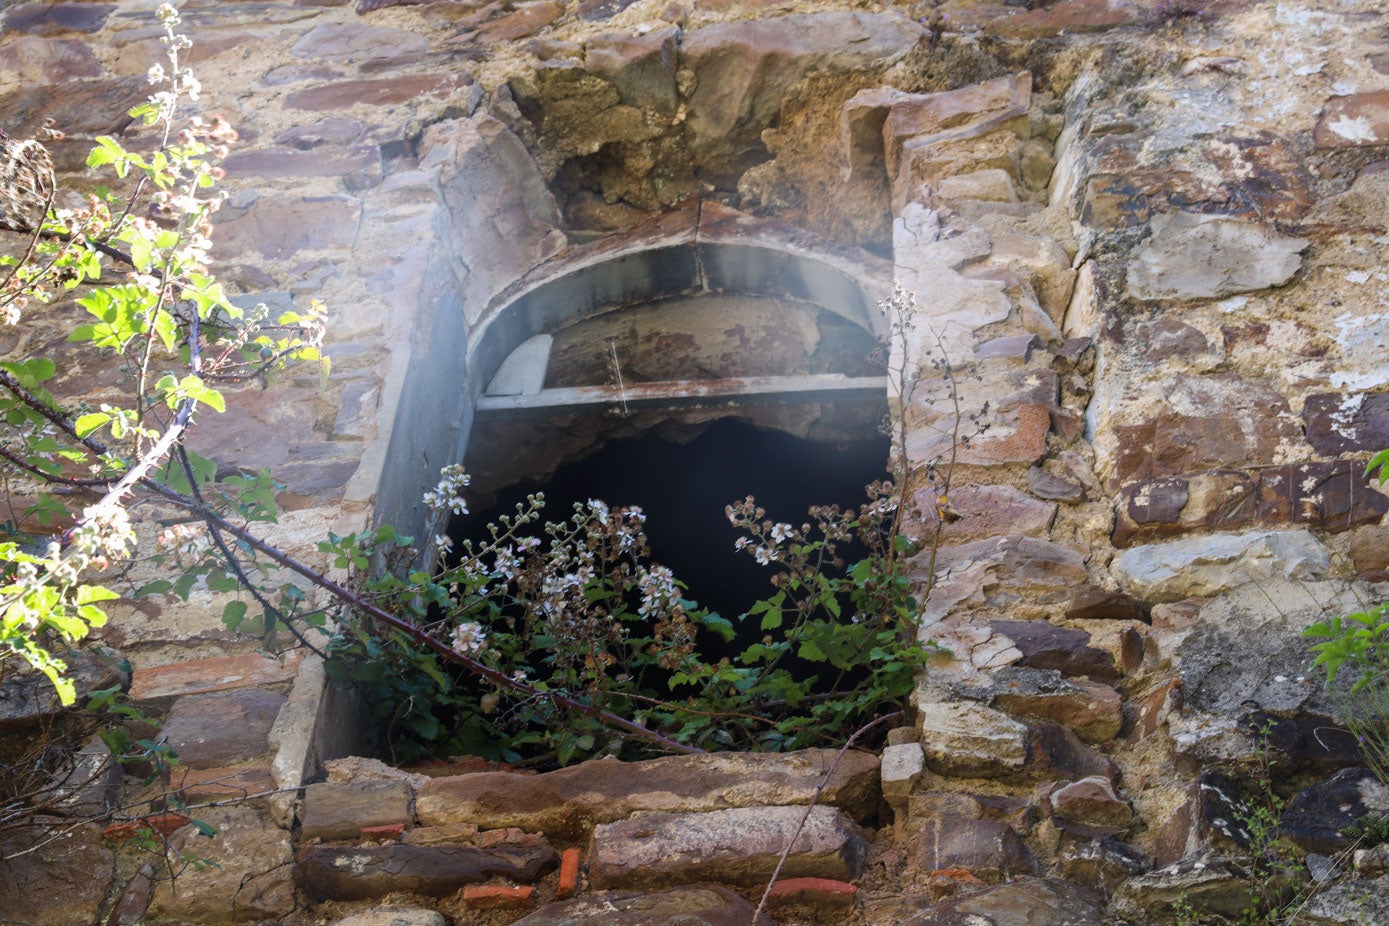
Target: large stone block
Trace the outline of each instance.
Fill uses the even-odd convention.
[[[181,697],[170,711],[162,729],[168,745],[176,751],[182,764],[195,769],[229,765],[263,756],[267,751],[270,730],[287,699],[284,695],[253,689],[244,689]]]
[[[918,707],[921,742],[928,766],[938,774],[965,777],[999,777],[1014,774],[1022,770],[1029,758],[1028,728],[1003,713],[973,702],[934,702],[922,704]]]
[[[305,789],[302,814],[302,839],[356,839],[362,827],[412,822],[411,803],[414,791],[407,782],[398,780],[369,780],[346,782],[323,782],[310,785]]]
[[[1306,239],[1280,235],[1254,223],[1220,216],[1172,211],[1152,219],[1152,236],[1134,255],[1128,270],[1128,291],[1137,300],[1212,299],[1284,285],[1301,267],[1301,253],[1311,243]]]
[[[1389,144],[1389,89],[1330,98],[1327,102],[1315,128],[1315,140],[1318,148],[1358,147]]]
[[[448,896],[463,888],[498,876],[530,884],[556,868],[560,859],[552,847],[539,837],[522,834],[517,839],[484,847],[450,845],[420,846],[400,844],[351,848],[312,846],[301,850],[294,868],[296,882],[315,901],[372,899],[396,892],[406,892],[432,896]]]
[[[610,822],[640,811],[694,812],[731,808],[809,803],[835,761],[837,750],[809,750],[786,754],[718,754],[672,757],[629,763],[611,759],[594,760],[536,776],[498,771],[429,780],[418,789],[416,809],[420,824],[430,826],[467,821],[488,829],[509,826],[571,837],[581,836],[596,823]],[[842,808],[861,820],[874,812],[880,788],[877,757],[850,751],[839,761],[820,796],[820,803]]]
[[[1122,587],[1140,599],[1152,602],[1176,601],[1188,597],[1213,595],[1251,581],[1269,581],[1281,579],[1312,580],[1324,576],[1330,565],[1329,550],[1308,531],[1297,530],[1214,534],[1131,548],[1120,553],[1111,563],[1111,571]]]
[[[841,811],[832,807],[779,806],[742,808],[686,814],[647,813],[595,828],[589,855],[589,878],[597,888],[648,887],[707,881],[753,886],[766,883],[789,842],[792,847],[781,870],[786,877],[815,877],[849,881],[861,875],[867,854],[867,844],[859,827]]]
[[[0,840],[0,856],[5,858],[0,874],[0,922],[40,926],[90,926],[94,923],[113,874],[113,854],[101,845],[100,827],[89,823],[74,823],[56,818],[35,817],[28,825],[8,827]]]
[[[295,907],[290,836],[259,812],[247,807],[199,810],[198,818],[216,830],[215,838],[203,837],[194,826],[185,826],[169,838],[174,853],[185,853],[213,864],[199,870],[186,870],[176,882],[160,881],[149,909],[151,921],[239,923],[248,921],[261,922],[289,914]]]

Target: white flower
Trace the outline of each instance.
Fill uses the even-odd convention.
[[[148,83],[152,85],[161,83],[167,78],[162,64],[155,64],[148,69],[147,76]]]
[[[771,537],[775,543],[780,544],[784,542],[792,535],[794,530],[792,525],[784,523],[776,523],[771,530]]]
[[[768,565],[777,558],[776,551],[772,548],[759,545],[754,552],[754,558],[759,565]]]
[[[451,537],[445,534],[434,535],[434,543],[436,547],[441,554],[445,554],[449,552],[453,549],[453,541]]]
[[[484,648],[486,641],[486,633],[482,626],[475,622],[465,622],[460,624],[454,629],[451,642],[451,648],[458,654],[467,656],[479,652]]]

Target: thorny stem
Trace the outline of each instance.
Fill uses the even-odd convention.
[[[794,845],[833,774],[847,752],[858,738],[872,728],[888,721],[900,719],[904,714],[900,710],[879,717],[856,730],[840,749],[821,779],[795,830],[785,844],[772,874],[765,888],[751,921],[758,925],[771,892]]]

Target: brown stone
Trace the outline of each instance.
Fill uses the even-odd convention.
[[[1015,135],[1026,132],[1026,119],[1031,93],[1031,74],[1023,73],[933,94],[913,95],[893,101],[883,124],[882,140],[885,163],[893,185],[897,187],[904,160],[903,149],[909,145],[919,150],[1002,131]]]
[[[920,834],[913,842],[913,858],[918,867],[928,870],[962,868],[983,881],[994,882],[1025,874],[1035,874],[1038,870],[1038,862],[1016,831],[1006,823],[946,815],[927,819]]]
[[[50,39],[33,36],[22,36],[11,40],[0,47],[0,70],[11,73],[22,83],[30,84],[43,83],[50,84],[87,77],[96,77],[102,74],[101,65],[86,43],[71,39]]]
[[[202,836],[196,827],[185,827],[169,839],[174,853],[185,853],[211,863],[206,868],[185,870],[174,884],[167,880],[159,882],[148,912],[151,921],[237,923],[273,920],[290,913],[296,907],[291,870],[292,853],[289,834],[275,826],[264,814],[247,807],[199,809],[198,818],[216,830],[215,837]]]
[[[101,845],[100,831],[97,825],[35,816],[27,824],[7,828],[0,839],[0,856],[5,858],[0,884],[0,922],[38,926],[92,926],[113,875],[113,854]]]
[[[1302,415],[1306,429],[1307,442],[1320,454],[1331,456],[1356,453],[1374,453],[1389,446],[1389,393],[1355,394],[1329,393],[1314,393],[1306,397]]]
[[[413,822],[411,807],[413,789],[403,780],[368,780],[345,782],[323,782],[310,785],[305,789],[301,815],[303,839],[341,840],[355,838],[363,827]]]
[[[274,790],[275,784],[268,767],[258,766],[227,768],[193,769],[180,764],[170,771],[170,786],[181,793],[183,801],[188,804],[233,799],[245,799]]]
[[[301,850],[293,870],[299,887],[314,901],[371,899],[399,891],[438,897],[447,896],[463,888],[498,876],[530,884],[554,869],[559,861],[556,853],[542,838],[531,836],[523,842],[494,846],[488,849],[464,846],[417,846],[402,844],[348,848],[314,845]]]
[[[294,678],[303,659],[303,651],[295,651],[277,659],[258,653],[210,658],[166,665],[136,668],[129,695],[134,700],[143,701],[287,682]]]
[[[194,768],[210,768],[257,758],[265,754],[268,748],[268,733],[286,699],[284,695],[253,689],[184,696],[176,701],[164,724],[163,733],[168,744],[178,754],[181,764]]]
[[[779,879],[772,887],[768,895],[768,907],[774,911],[783,911],[793,908],[809,908],[817,913],[830,912],[846,913],[852,908],[858,888],[851,883],[829,879],[804,877],[800,878]]]
[[[760,148],[760,134],[778,115],[787,90],[809,70],[830,71],[858,70],[896,57],[912,49],[925,34],[925,27],[897,13],[830,12],[815,14],[797,14],[714,24],[685,35],[681,45],[680,64],[694,73],[697,83],[689,104],[690,147],[701,167],[735,177],[748,163],[752,148]]]
[[[511,926],[771,926],[765,915],[753,921],[755,907],[727,888],[712,884],[657,892],[595,892],[573,899],[551,904],[515,922]]]
[[[1373,489],[1359,462],[1312,463],[1261,470],[1256,472],[1216,471],[1185,478],[1141,481],[1125,487],[1120,494],[1120,507],[1112,540],[1118,548],[1197,530],[1231,531],[1252,527],[1276,527],[1292,524],[1310,525],[1332,534],[1363,524],[1377,524],[1389,509],[1389,500]]]
[[[358,200],[343,196],[305,197],[277,194],[260,196],[244,209],[224,208],[219,214],[216,252],[227,257],[253,252],[268,260],[284,260],[302,251],[347,248],[354,241],[362,207]]]
[[[1190,473],[1226,465],[1267,465],[1274,461],[1282,448],[1299,446],[1303,436],[1282,396],[1266,385],[1226,375],[1184,377],[1171,383],[1171,399],[1166,408],[1144,423],[1116,426],[1115,480],[1123,484],[1135,477],[1153,478]]]
[[[533,35],[553,23],[564,11],[564,4],[558,0],[541,0],[521,7],[510,13],[488,23],[479,30],[477,40],[483,43],[495,43],[511,41]]]
[[[146,864],[141,866],[125,885],[116,900],[105,922],[105,926],[138,926],[144,918],[154,891],[154,869],[152,865]]]
[[[1155,362],[1175,356],[1193,355],[1206,351],[1209,347],[1208,341],[1200,331],[1192,326],[1173,318],[1162,318],[1139,326],[1135,338],[1135,344],[1145,362]]]
[[[1066,676],[1088,676],[1101,682],[1111,682],[1119,676],[1114,667],[1114,659],[1103,650],[1090,646],[1090,634],[1071,628],[1061,628],[1045,621],[989,621],[989,627],[1009,638],[1022,656],[1016,664],[1037,669],[1054,669]]]
[[[591,38],[586,45],[585,62],[587,69],[612,83],[625,103],[673,116],[678,103],[675,80],[679,31],[675,26],[638,36],[622,33],[608,33]]]
[[[1027,484],[1029,492],[1039,498],[1075,504],[1083,500],[1085,496],[1085,488],[1075,480],[1060,476],[1035,465],[1029,468],[1027,475]]]
[[[1171,713],[1181,709],[1183,702],[1183,681],[1179,678],[1172,678],[1159,684],[1144,695],[1139,703],[1138,711],[1129,735],[1134,741],[1141,741],[1157,732],[1166,722]]]
[[[1117,767],[1114,762],[1091,746],[1082,742],[1073,731],[1059,724],[1035,721],[1031,726],[1033,731],[1032,750],[1028,770],[1033,780],[1064,779],[1073,780],[1091,776],[1100,776],[1112,779],[1117,775]]]
[[[1094,826],[1121,829],[1128,826],[1133,818],[1132,808],[1115,793],[1112,782],[1107,777],[1091,776],[1065,785],[1051,793],[1049,799],[1053,814],[1061,820]]]
[[[1063,881],[1052,879],[1022,878],[969,893],[932,906],[929,910],[899,921],[899,926],[997,926],[1107,926],[1112,922],[1083,891]]]
[[[65,710],[54,687],[44,674],[14,665],[6,665],[6,670],[0,677],[0,731],[19,730],[52,718]],[[68,666],[67,680],[74,685],[77,699],[81,704],[92,692],[122,686],[127,678],[117,665],[119,657],[102,659],[80,651],[63,656]]]
[[[764,884],[778,866],[785,876],[851,880],[862,874],[868,847],[861,829],[841,811],[831,807],[765,806],[681,814],[649,813],[595,827],[588,855],[590,880],[596,888],[645,888],[706,881],[753,886]],[[791,851],[782,858],[789,842]]]
[[[282,132],[274,138],[274,143],[301,150],[309,150],[322,146],[351,146],[361,139],[365,131],[365,127],[362,123],[351,120],[331,117],[316,122],[295,126]]]
[[[1064,612],[1064,617],[1068,620],[1091,620],[1096,619],[1119,620],[1143,620],[1145,615],[1139,602],[1119,591],[1106,589],[1094,586],[1082,586],[1073,590]]]
[[[484,828],[515,826],[564,838],[580,836],[596,823],[618,820],[640,811],[704,811],[751,806],[808,803],[834,761],[835,750],[808,750],[789,754],[718,754],[671,757],[629,763],[608,759],[590,761],[536,776],[494,771],[428,781],[418,789],[416,810],[422,826],[468,821]],[[863,818],[875,812],[879,786],[878,759],[872,755],[850,752],[838,763],[819,801]]]
[[[4,31],[45,35],[67,32],[95,33],[101,30],[110,14],[116,9],[115,4],[76,2],[30,2],[11,5],[4,13]]]
[[[268,177],[277,178],[361,176],[370,182],[379,182],[382,170],[380,149],[376,146],[359,146],[344,150],[328,150],[320,147],[310,152],[280,148],[235,151],[227,158],[223,165],[229,177]]]
[[[1363,576],[1384,576],[1389,570],[1389,527],[1374,525],[1363,527],[1355,532],[1348,551],[1357,572]],[[1383,581],[1383,578],[1377,578],[1376,581]]]
[[[439,826],[425,826],[412,828],[404,834],[403,841],[409,844],[424,846],[448,844],[472,844],[479,834],[478,826],[472,824],[460,823],[452,823]]]
[[[1012,714],[1060,723],[1073,731],[1085,742],[1102,743],[1111,740],[1122,727],[1122,698],[1115,690],[1106,685],[1086,679],[1064,679],[1057,673],[1019,667],[1006,667],[993,674],[994,705]]]
[[[356,105],[384,106],[405,102],[418,97],[444,97],[452,95],[472,84],[472,78],[463,73],[451,74],[421,74],[393,77],[342,81],[291,93],[284,100],[285,108],[314,111],[344,110]]]
[[[964,485],[951,491],[949,501],[961,518],[944,524],[941,534],[942,542],[953,543],[1005,534],[1045,536],[1056,514],[1056,505],[1033,498],[1013,487],[1004,485]],[[929,499],[918,499],[919,509],[929,517],[936,509]]]
[[[423,51],[429,47],[428,39],[423,35],[400,29],[356,23],[324,23],[313,28],[292,47],[291,54],[299,58],[323,58],[359,62],[379,58],[396,58]]]
[[[1314,138],[1318,148],[1358,147],[1389,144],[1389,89],[1330,98],[1327,102],[1315,128]]]
[[[1036,9],[1023,9],[1009,4],[997,3],[973,4],[951,11],[951,28],[963,30],[982,29],[989,33],[1005,37],[1028,40],[1053,37],[1063,34],[1098,32],[1143,21],[1146,17],[1142,4],[1117,4],[1107,0],[1060,0],[1056,3]]]
[[[105,135],[120,137],[133,121],[128,114],[129,109],[144,101],[149,93],[144,77],[74,81],[65,83],[61,94],[54,94],[48,86],[29,85],[0,97],[0,110],[6,114],[5,132],[16,138],[36,137],[47,120],[52,119],[54,128],[64,133],[66,138],[45,141],[57,171],[80,171],[86,169],[86,159],[96,136]]]
[[[928,624],[957,609],[988,615],[1009,615],[1028,619],[1045,617],[1068,599],[1071,588],[1086,581],[1084,558],[1074,549],[1039,538],[1003,536],[940,548],[936,553],[934,588],[926,603],[923,617]],[[925,567],[927,560],[918,556],[912,567]]]

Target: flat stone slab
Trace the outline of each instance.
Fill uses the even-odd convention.
[[[769,926],[770,921],[764,916],[753,922],[754,906],[727,888],[711,885],[702,885],[654,893],[616,891],[591,893],[575,899],[551,904],[515,922],[512,926],[654,926]]]
[[[536,881],[558,866],[558,855],[550,845],[538,837],[532,836],[486,848],[453,845],[419,846],[400,844],[356,848],[313,846],[301,850],[295,868],[295,880],[303,891],[315,901],[373,899],[397,891],[438,897],[455,893],[465,886],[485,881],[496,876],[527,883]]]
[[[701,813],[650,813],[595,828],[589,854],[589,877],[597,888],[646,887],[707,881],[753,886],[767,882],[788,842],[794,841],[781,873],[786,877],[814,877],[848,881],[862,874],[868,847],[860,828],[840,810],[822,805],[810,808],[782,806],[739,808]]]
[[[212,863],[202,870],[186,870],[175,882],[159,881],[148,912],[150,921],[238,923],[272,920],[290,913],[295,907],[291,862],[293,858],[289,832],[279,829],[263,812],[244,807],[199,809],[197,817],[218,831],[213,839],[202,836],[194,826],[184,826],[169,838],[175,855],[185,852]]]
[[[240,690],[185,696],[176,701],[165,722],[163,730],[169,744],[178,754],[181,764],[200,769],[230,765],[261,757],[267,752],[269,731],[287,699],[284,695],[255,689]]]
[[[358,782],[325,782],[309,785],[305,790],[302,817],[302,839],[356,839],[362,827],[412,823],[413,817],[410,808],[413,792],[408,782],[397,780],[370,780]]]
[[[512,827],[568,838],[584,836],[595,824],[609,823],[643,811],[677,813],[708,811],[750,806],[809,804],[836,757],[837,750],[807,750],[788,754],[717,754],[671,757],[628,763],[612,759],[595,760],[536,776],[507,772],[486,772],[426,781],[417,791],[416,814],[423,827],[468,822],[485,829]],[[842,809],[859,820],[875,813],[879,794],[878,758],[869,754],[850,752],[839,762],[818,801]]]
[[[1283,236],[1255,223],[1223,216],[1176,212],[1160,215],[1152,221],[1152,238],[1134,254],[1128,274],[1128,291],[1135,299],[1146,300],[1219,298],[1239,293],[1279,286],[1289,281],[1301,266],[1300,252],[1308,247],[1309,240]]]

